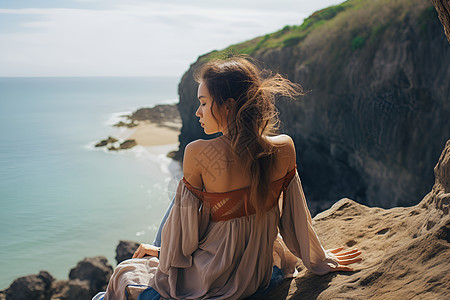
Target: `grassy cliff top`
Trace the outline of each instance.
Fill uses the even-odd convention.
[[[342,51],[350,53],[371,44],[376,44],[381,36],[387,32],[403,30],[401,25],[409,18],[415,18],[420,23],[425,24],[431,18],[436,18],[436,12],[430,2],[425,0],[348,0],[341,4],[329,7],[315,12],[300,25],[287,25],[278,31],[255,38],[242,43],[232,45],[220,51],[214,51],[202,58],[207,60],[227,56],[231,54],[246,54],[254,56],[269,49],[292,47],[301,49],[318,55],[326,53],[333,54],[333,48],[338,48]]]

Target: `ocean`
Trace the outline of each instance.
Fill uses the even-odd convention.
[[[120,239],[149,243],[153,241],[159,223],[169,203],[178,182],[180,169],[179,164],[166,157],[166,153],[177,148],[177,144],[151,147],[136,147],[126,151],[111,152],[93,147],[97,141],[118,133],[118,129],[112,126],[120,116],[142,107],[149,107],[162,103],[177,103],[178,77],[153,78],[149,77],[102,77],[52,78],[43,77],[39,78],[0,78],[0,289],[6,289],[17,277],[48,270],[56,279],[67,279],[70,270],[83,258],[101,255],[106,257],[111,265],[115,266],[115,249]]]

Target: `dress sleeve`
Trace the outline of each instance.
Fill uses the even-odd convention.
[[[209,221],[208,214],[203,208],[199,199],[191,191],[187,189],[183,181],[180,180],[175,197],[173,206],[165,224],[162,230],[161,242],[160,263],[159,268],[163,273],[168,274],[170,268],[186,268],[192,266],[192,254],[198,247],[199,240]]]
[[[289,250],[296,256],[301,259],[306,268],[316,274],[322,275],[328,273],[332,268],[336,268],[338,265],[336,258],[330,253],[324,250],[312,226],[312,221],[310,213],[308,209],[298,173],[296,173],[287,187],[284,193],[283,208],[279,228],[284,241]]]

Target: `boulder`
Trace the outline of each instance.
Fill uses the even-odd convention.
[[[28,299],[45,300],[50,299],[52,291],[51,287],[54,279],[47,271],[40,271],[39,274],[29,275],[15,279],[5,292],[6,300],[19,300]]]
[[[116,249],[116,260],[117,264],[118,264],[127,259],[131,259],[133,255],[136,250],[139,246],[140,244],[136,242],[130,241],[120,241]]]
[[[91,291],[89,281],[85,280],[81,281],[81,280],[76,279],[74,280],[61,280],[55,281],[52,288],[53,292],[51,299],[66,300],[90,299],[97,293]]]
[[[129,149],[137,145],[136,141],[134,139],[130,139],[125,141],[120,144],[120,149]]]
[[[106,290],[107,285],[112,274],[113,270],[112,266],[108,263],[106,258],[102,256],[96,256],[98,257],[86,258],[79,262],[75,268],[71,269],[69,275],[69,279],[72,280],[88,281],[91,294],[95,294],[99,291]]]
[[[110,136],[107,139],[103,140],[102,140],[95,145],[95,147],[101,147],[106,146],[110,144],[114,143],[118,141],[117,139]]]

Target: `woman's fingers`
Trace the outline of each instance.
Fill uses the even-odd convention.
[[[355,252],[351,251],[353,252],[349,252],[341,254],[336,254],[335,257],[339,259],[344,259],[342,260],[353,258],[358,256],[362,254],[361,253],[360,251],[353,251]]]
[[[334,254],[339,252],[343,250],[345,248],[343,247],[338,247],[340,248],[330,249],[329,251]]]
[[[133,255],[132,258],[142,258],[147,255],[153,256],[157,257],[157,254],[158,248],[154,246],[147,244],[140,244],[140,245]]]
[[[349,250],[345,252],[339,253],[340,252],[344,249],[344,247],[340,247],[338,248],[327,250],[330,252],[337,255],[344,255],[353,253],[358,251],[358,249],[357,248],[350,250]]]
[[[359,262],[363,259],[361,258],[355,258],[351,259],[347,259],[345,260],[338,259],[338,263],[341,265],[346,265]]]
[[[335,254],[338,256],[343,255],[347,255],[358,252],[362,253],[357,249],[356,248],[345,252]]]
[[[344,248],[345,247],[340,247],[338,248],[327,250],[332,253],[337,260],[339,264],[340,265],[335,268],[331,270],[334,271],[353,271],[354,269],[350,267],[346,266],[347,265],[359,262],[363,259],[359,257],[358,256],[362,254],[357,248],[343,252],[341,252]]]
[[[143,248],[142,243],[134,253],[132,257],[133,259],[136,258],[140,258],[139,256],[142,250],[142,246]]]

